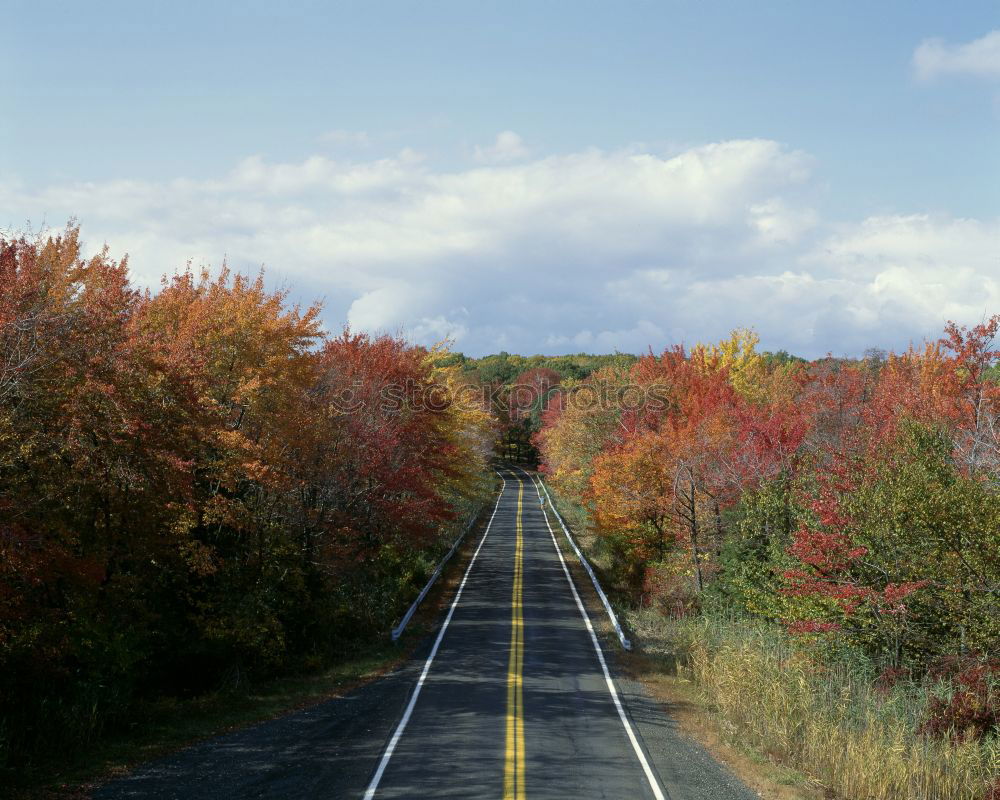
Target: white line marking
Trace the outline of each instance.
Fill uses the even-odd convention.
[[[619,621],[595,573],[571,535],[565,521],[553,502],[544,481],[538,479],[536,486],[536,492],[541,487],[549,501],[549,505],[563,530],[566,538],[576,554],[581,564],[587,572],[613,626],[621,644],[625,650],[631,650],[632,646],[630,641],[626,637]],[[520,470],[527,475],[526,471]]]
[[[490,531],[506,486],[504,478],[500,475],[503,485],[485,532],[468,566],[430,653],[426,661],[410,700],[373,777],[364,796],[364,800],[372,800],[391,757],[408,722],[427,675],[460,599],[467,580],[478,555]]]
[[[547,515],[542,512],[564,573],[569,584],[576,604],[582,616],[598,657],[606,683],[623,726],[642,767],[656,800],[666,800],[661,790],[630,723],[625,713],[612,679],[601,648],[590,620],[573,581]],[[532,483],[541,498],[537,485],[532,478]]]

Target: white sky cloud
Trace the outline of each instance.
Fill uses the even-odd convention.
[[[980,38],[964,44],[951,44],[937,38],[924,40],[916,49],[913,56],[913,67],[918,78],[925,80],[940,76],[954,74],[996,79],[1000,77],[1000,30],[993,30]]]
[[[79,217],[92,250],[107,241],[116,255],[128,251],[136,280],[155,287],[160,276],[193,261],[253,270],[266,263],[270,275],[308,298],[325,297],[327,326],[336,331],[345,320],[358,329],[398,331],[426,344],[451,336],[465,352],[658,350],[671,342],[721,339],[733,326],[756,325],[767,347],[811,355],[860,352],[867,346],[904,347],[910,339],[937,335],[947,317],[969,323],[1000,307],[1000,221],[924,215],[887,215],[848,222],[824,220],[812,202],[820,193],[809,156],[768,140],[733,140],[695,147],[667,156],[652,152],[591,150],[448,171],[435,169],[410,149],[388,158],[344,162],[316,155],[294,163],[272,163],[258,156],[245,159],[220,178],[150,182],[122,180],[30,188],[0,181],[0,226]]]
[[[487,147],[477,146],[474,150],[475,160],[484,163],[501,163],[519,160],[529,155],[530,151],[518,134],[508,130],[498,134],[493,144]]]

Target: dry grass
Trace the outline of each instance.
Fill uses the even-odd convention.
[[[634,651],[626,654],[619,654],[616,660],[619,669],[641,683],[675,721],[683,733],[701,744],[715,759],[724,765],[763,800],[828,800],[834,796],[798,770],[776,762],[743,742],[730,740],[724,732],[725,722],[718,714],[711,712],[701,691],[689,680],[682,676],[666,673],[661,659]]]
[[[781,631],[765,625],[706,618],[674,623],[653,612],[639,612],[629,619],[646,646],[664,656],[677,656],[679,670],[694,683],[722,720],[725,734],[731,741],[747,741],[774,761],[795,767],[838,795],[853,800],[983,800],[990,782],[1000,774],[1000,740],[951,741],[918,735],[917,730],[929,688],[903,684],[884,694],[872,689],[871,671],[850,662],[831,667],[793,647]]]

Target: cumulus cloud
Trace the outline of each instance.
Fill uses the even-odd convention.
[[[916,49],[913,56],[913,67],[918,78],[925,80],[944,75],[969,75],[977,77],[996,79],[1000,77],[1000,30],[994,30],[980,38],[964,44],[949,44],[938,38],[924,40]]]
[[[783,244],[791,244],[799,240],[803,234],[815,226],[818,220],[816,212],[810,208],[790,208],[782,198],[772,198],[749,208],[749,222],[757,231],[760,240],[764,245]]]
[[[508,130],[498,134],[493,144],[487,147],[477,146],[474,150],[474,156],[477,161],[484,163],[501,163],[519,160],[529,155],[529,150],[521,138],[517,133]]]
[[[0,227],[77,216],[94,250],[106,240],[118,254],[128,250],[137,281],[156,286],[159,276],[191,261],[254,270],[264,263],[273,279],[293,287],[306,298],[325,297],[327,327],[400,332],[426,345],[450,337],[467,353],[659,350],[669,343],[720,339],[734,326],[755,325],[768,346],[810,355],[860,352],[867,346],[905,347],[908,341],[937,333],[946,317],[969,322],[1000,306],[997,221],[910,215],[831,223],[813,210],[812,158],[770,140],[732,140],[666,155],[638,150],[597,150],[484,164],[461,170],[438,170],[410,149],[386,158],[350,161],[314,156],[295,163],[274,163],[253,155],[215,178],[68,184],[32,188],[0,181]]]

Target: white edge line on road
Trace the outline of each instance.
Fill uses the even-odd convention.
[[[545,494],[551,508],[562,528],[565,536],[590,578],[621,644],[625,650],[631,650],[631,643],[625,634],[617,617],[590,564],[573,539],[565,522],[554,503],[543,480],[539,479],[535,490],[540,485]],[[522,469],[526,476],[530,474]]]
[[[423,668],[403,715],[396,728],[364,795],[364,800],[372,800],[390,759],[407,724],[433,661],[457,606],[470,573],[478,555],[489,533],[505,490],[506,482],[500,474],[503,485],[485,532],[464,574],[453,601]]]
[[[634,731],[626,715],[608,668],[604,655],[589,617],[578,593],[547,515],[543,510],[543,515],[564,573],[571,589],[576,604],[582,616],[598,657],[610,695],[633,748],[640,762],[647,780],[656,800],[665,800],[665,797],[651,768]],[[533,484],[540,499],[541,495],[533,478]],[[530,478],[530,474],[524,473]]]

